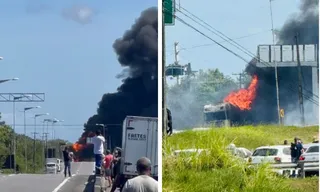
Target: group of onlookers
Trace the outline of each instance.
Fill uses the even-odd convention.
[[[140,158],[137,162],[136,167],[138,174],[138,176],[123,182],[124,176],[120,174],[121,160],[121,155],[122,149],[117,146],[114,150],[112,154],[110,150],[104,150],[105,139],[102,135],[100,130],[97,130],[94,137],[92,139],[93,148],[93,152],[95,157],[95,175],[103,175],[108,182],[110,187],[112,186],[110,192],[114,192],[119,186],[122,192],[158,192],[158,182],[150,176],[151,172],[151,162],[148,158],[144,157]],[[71,178],[71,163],[74,157],[72,152],[69,152],[68,147],[65,147],[65,150],[63,151],[64,165],[65,165],[64,170],[65,178],[68,174]],[[122,187],[121,183],[126,183]]]
[[[148,158],[144,157],[140,158],[137,162],[136,168],[139,175],[129,180],[122,186],[121,185],[122,181],[125,179],[123,175],[120,174],[120,170],[122,157],[122,148],[117,147],[113,150],[112,154],[110,150],[106,150],[104,156],[104,148],[105,138],[102,136],[100,130],[96,131],[96,135],[92,138],[92,142],[94,145],[95,163],[96,175],[101,175],[103,172],[103,175],[108,182],[110,187],[112,186],[110,192],[114,192],[119,186],[122,192],[158,192],[158,182],[150,176],[151,172],[151,162]],[[103,167],[104,171],[101,171]]]

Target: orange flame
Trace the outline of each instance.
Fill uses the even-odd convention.
[[[252,101],[255,99],[256,95],[256,91],[258,83],[258,77],[255,75],[254,75],[250,84],[248,88],[246,89],[241,89],[236,92],[231,92],[226,98],[225,96],[224,102],[227,102],[241,109],[242,110],[250,110]]]
[[[83,149],[85,146],[76,142],[76,143],[73,144],[72,147],[75,151],[76,152],[77,152]]]

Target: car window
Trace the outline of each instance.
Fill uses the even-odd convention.
[[[47,164],[47,167],[55,167],[55,164]]]
[[[311,148],[310,146],[306,152],[307,153],[314,153],[319,152],[319,146],[311,146]]]
[[[287,155],[291,155],[291,151],[289,147],[287,148],[283,148],[283,154]]]
[[[274,156],[278,154],[278,149],[266,148],[262,148],[264,149],[259,149],[255,150],[252,156]]]

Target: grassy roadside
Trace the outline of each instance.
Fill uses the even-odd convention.
[[[252,192],[259,191],[278,192],[280,191],[285,192],[298,191],[309,192],[318,191],[318,178],[307,179],[303,180],[291,180],[275,176],[267,166],[263,165],[254,170],[250,170],[246,165],[236,160],[223,150],[229,143],[233,142],[238,146],[254,149],[259,146],[268,145],[282,144],[286,138],[289,142],[296,136],[300,137],[304,143],[312,142],[312,137],[318,135],[318,127],[311,127],[303,128],[289,127],[261,126],[257,127],[245,126],[246,127],[213,129],[206,131],[189,131],[177,134],[164,139],[163,144],[164,149],[163,162],[163,191],[223,191],[227,192],[232,191],[236,192],[239,191]],[[178,149],[186,149],[189,148],[205,148],[210,149],[211,154],[203,156],[188,158],[188,163],[186,163],[186,157],[170,157],[172,151]]]

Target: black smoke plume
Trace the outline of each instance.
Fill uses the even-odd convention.
[[[85,125],[85,131],[83,135],[85,138],[91,130],[92,131],[98,128],[95,124],[103,124],[107,125],[107,135],[111,137],[111,146],[121,146],[121,136],[122,127],[121,125],[126,116],[138,116],[157,117],[158,107],[158,86],[157,82],[158,66],[158,13],[157,8],[153,7],[142,12],[140,16],[135,22],[130,29],[125,32],[123,36],[114,42],[113,47],[118,57],[118,60],[121,66],[125,67],[124,72],[126,72],[117,77],[122,77],[127,74],[126,78],[123,80],[123,84],[119,87],[115,93],[107,93],[103,95],[101,100],[98,105],[97,114],[90,117]]]
[[[290,16],[277,35],[278,44],[295,45],[295,36],[298,32],[298,40],[299,44],[318,44],[319,40],[319,12],[318,8],[319,0],[302,0],[299,13]],[[258,75],[259,83],[258,82],[257,96],[253,104],[252,111],[254,115],[254,122],[270,123],[277,122],[277,110],[275,73],[273,68],[259,68],[255,66],[256,61],[254,58],[249,64],[245,70],[250,74],[254,74]],[[293,120],[299,119],[298,90],[298,73],[296,67],[279,67],[278,70],[279,94],[280,102],[280,107],[285,109],[288,124],[293,123]],[[312,94],[312,90],[311,71],[311,67],[302,67],[303,75],[305,79],[303,84],[305,105],[305,114],[310,117],[310,121],[317,123],[318,119],[319,118],[312,115],[310,104],[314,104],[310,100]],[[291,113],[293,116],[289,117]]]

